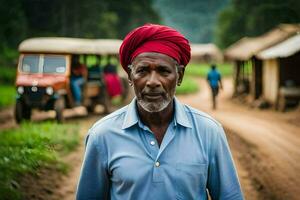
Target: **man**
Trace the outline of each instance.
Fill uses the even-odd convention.
[[[223,88],[221,79],[221,75],[217,69],[215,64],[212,64],[211,66],[211,70],[209,72],[207,76],[207,80],[209,84],[211,89],[212,99],[212,108],[215,109],[216,109],[216,98],[219,92],[219,86],[221,89]]]
[[[120,48],[120,59],[122,66],[128,74],[129,84],[133,86],[136,96],[129,105],[105,117],[96,123],[89,131],[86,142],[86,151],[77,191],[77,200],[90,199],[139,200],[207,199],[207,189],[212,199],[239,200],[243,198],[239,182],[222,126],[208,115],[190,107],[182,104],[174,97],[176,86],[181,84],[185,67],[190,59],[190,46],[187,39],[177,31],[169,27],[158,25],[147,24],[134,30],[126,36]]]
[[[86,66],[80,63],[79,60],[79,56],[77,55],[73,55],[71,69],[71,83],[70,81],[72,93],[74,98],[75,106],[79,106],[81,105],[82,97],[82,87],[84,84],[87,78],[88,73],[87,70]]]

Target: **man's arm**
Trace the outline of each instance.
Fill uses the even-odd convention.
[[[220,127],[219,133],[214,135],[212,146],[212,150],[210,156],[209,166],[208,179],[207,187],[212,198],[214,200],[218,199],[223,200],[242,200],[243,196],[237,174],[232,157],[226,138],[225,134],[222,128]]]
[[[219,80],[218,80],[220,88],[223,89],[222,78],[220,73],[219,76]]]
[[[86,142],[86,150],[82,167],[79,181],[77,189],[76,199],[81,200],[90,199],[88,200],[97,199],[101,199],[105,200],[108,199],[109,193],[109,179],[105,165],[106,161],[106,157],[105,152],[101,152],[99,148],[99,144],[98,144],[94,133],[90,133],[87,137]]]

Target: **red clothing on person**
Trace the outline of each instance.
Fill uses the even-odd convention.
[[[128,72],[128,67],[136,56],[144,52],[155,52],[164,54],[169,56],[176,60],[180,65],[186,66],[190,59],[191,55],[191,49],[188,40],[180,33],[174,29],[167,26],[152,24],[147,24],[135,29],[126,36],[121,46],[119,51],[121,64],[125,71]]]
[[[104,73],[104,77],[108,94],[112,97],[117,96],[122,94],[122,88],[120,79],[118,75],[114,73]]]

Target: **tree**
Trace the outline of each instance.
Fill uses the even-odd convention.
[[[116,25],[118,28],[118,38],[124,38],[127,33],[131,30],[146,23],[158,23],[160,22],[160,18],[158,14],[154,10],[152,6],[152,0],[116,0],[109,3],[109,10],[116,13],[118,20]]]
[[[220,47],[224,48],[235,42],[241,38],[245,36],[257,36],[262,34],[273,28],[281,23],[299,23],[300,19],[300,13],[298,12],[300,9],[300,2],[296,0],[287,0],[283,1],[275,0],[267,0],[263,1],[257,0],[232,0],[228,7],[225,8],[219,15],[217,24],[215,30],[216,42]]]
[[[228,2],[228,0],[209,0],[211,1],[203,0],[192,0],[188,1],[180,0],[154,0],[154,6],[159,12],[163,19],[163,23],[167,25],[171,26],[177,29],[185,35],[191,42],[204,43],[208,43],[213,41],[213,29],[215,24],[217,20],[217,14]]]
[[[16,49],[18,44],[23,40],[30,37],[53,36],[75,37],[86,38],[122,38],[133,28],[148,22],[157,23],[161,20],[152,7],[152,0],[117,0],[113,1],[109,0],[33,0],[0,0],[0,26],[0,65],[5,56],[7,49]]]

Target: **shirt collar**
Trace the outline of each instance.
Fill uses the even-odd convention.
[[[137,111],[136,98],[137,97],[135,97],[128,106],[127,110],[122,127],[122,129],[125,129],[130,127],[137,123],[138,123],[139,119]]]
[[[175,123],[177,123],[183,126],[188,128],[192,128],[191,124],[187,115],[184,105],[180,103],[178,99],[175,97],[174,96],[175,113]]]
[[[137,110],[136,99],[135,97],[128,106],[128,107],[124,120],[122,127],[122,129],[125,129],[130,127],[138,123],[139,122],[139,118]],[[175,114],[174,121],[176,126],[177,123],[185,127],[190,128],[191,128],[191,124],[188,119],[188,117],[185,110],[184,105],[181,104],[175,96],[174,99]]]

